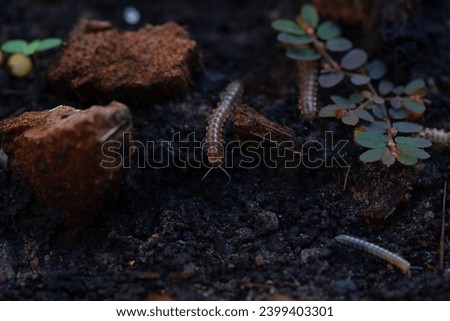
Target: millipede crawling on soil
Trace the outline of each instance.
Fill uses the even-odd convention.
[[[351,236],[345,235],[339,235],[334,238],[338,243],[347,246],[369,253],[386,261],[402,270],[404,273],[409,274],[410,272],[410,263],[398,255],[391,252],[379,246],[363,240]]]
[[[299,90],[298,107],[301,113],[305,120],[311,121],[315,116],[317,104],[317,93],[318,85],[317,87],[318,77],[317,79],[318,71],[317,61],[298,61],[297,63],[299,75]]]
[[[211,167],[202,179],[204,179],[213,168],[219,168],[226,173],[229,178],[228,173],[222,168],[224,153],[222,142],[222,132],[224,124],[235,106],[243,91],[243,84],[237,80],[230,83],[222,94],[221,99],[217,107],[212,112],[208,119],[208,124],[206,130],[205,146],[207,157]]]

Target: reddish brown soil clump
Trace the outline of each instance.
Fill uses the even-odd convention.
[[[15,118],[3,120],[0,124],[0,128],[3,132],[3,147],[11,162],[11,166],[33,186],[37,194],[45,203],[58,208],[65,212],[68,223],[74,223],[101,209],[109,195],[114,193],[120,182],[119,171],[121,167],[118,160],[113,169],[110,163],[104,163],[112,159],[103,154],[102,144],[115,140],[122,143],[123,134],[132,130],[131,115],[127,107],[121,103],[113,102],[107,106],[93,106],[85,111],[66,106],[59,106],[51,110],[39,112],[27,112]]]
[[[193,82],[191,76],[192,71],[198,69],[201,64],[195,41],[189,38],[187,31],[176,23],[168,23],[158,26],[147,25],[135,32],[122,32],[113,27],[109,22],[84,20],[70,34],[68,40],[55,64],[49,69],[48,78],[52,86],[66,95],[74,95],[82,101],[96,101],[100,98],[111,100],[118,100],[131,103],[136,102],[160,100],[176,96],[186,91]]]

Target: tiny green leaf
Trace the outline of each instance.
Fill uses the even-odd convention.
[[[403,151],[407,152],[413,155],[419,159],[426,159],[430,158],[430,154],[429,154],[425,151],[423,149],[412,146],[404,145],[398,147],[400,152]]]
[[[318,30],[317,28],[317,33],[320,38],[324,40],[329,40],[337,38],[341,33],[341,31],[338,25],[331,21],[325,21],[319,25]]]
[[[384,103],[384,99],[382,97],[378,96],[374,96],[372,99],[374,103],[381,105],[385,104]]]
[[[378,118],[381,119],[385,118],[387,115],[387,111],[384,105],[381,105],[375,104],[372,109],[373,114]]]
[[[368,84],[371,80],[371,78],[367,76],[363,75],[353,75],[350,79],[351,82],[355,85],[359,86]]]
[[[394,119],[398,120],[407,118],[409,116],[409,112],[402,108],[398,109],[391,108],[390,110],[389,108],[389,115]]]
[[[290,58],[295,60],[306,61],[313,61],[318,59],[322,56],[313,49],[306,49],[292,48],[294,49],[289,49],[286,54]]]
[[[408,145],[420,148],[427,148],[433,145],[432,144],[432,143],[426,139],[418,137],[407,137],[399,136],[395,138],[395,142],[400,146]]]
[[[371,122],[374,121],[374,117],[368,112],[364,109],[358,109],[357,112],[359,117],[364,120],[367,121]]]
[[[1,50],[5,52],[6,53],[12,53],[10,54],[17,53],[23,53],[23,48],[28,44],[25,40],[19,39],[15,39],[13,40],[9,40],[4,42],[1,47]]]
[[[345,98],[339,96],[333,95],[329,98],[338,105],[342,107],[340,108],[347,109],[351,109],[356,107],[356,104]]]
[[[384,146],[373,149],[370,149],[362,154],[360,155],[359,159],[364,162],[366,163],[368,162],[372,162],[379,161],[382,157],[384,153],[388,150],[387,147]]]
[[[376,80],[380,79],[385,75],[386,71],[386,67],[384,63],[379,60],[374,60],[367,64],[368,73],[371,78]]]
[[[378,132],[383,133],[388,129],[388,126],[386,122],[382,121],[374,121],[372,122],[364,123],[362,127],[368,131]]]
[[[380,82],[378,87],[380,94],[380,95],[384,96],[388,94],[393,91],[394,86],[391,82],[384,80]]]
[[[302,36],[300,35],[305,35],[305,32],[294,22],[290,20],[284,19],[279,19],[272,22],[272,28],[278,31],[288,33],[293,35],[297,35]]]
[[[389,167],[395,163],[395,159],[392,154],[392,153],[388,148],[383,154],[381,160],[383,164]]]
[[[396,98],[392,98],[390,99],[389,100],[389,101],[393,108],[398,109],[402,107],[402,103],[400,99]]]
[[[398,157],[397,155],[397,160],[404,165],[409,166],[411,166],[417,163],[418,161],[417,157],[408,152],[404,150],[399,150]]]
[[[337,38],[335,39],[331,39],[326,42],[326,48],[331,51],[336,52],[341,52],[346,51],[352,48],[353,46],[352,42],[349,40],[345,38]]]
[[[388,136],[378,132],[368,131],[369,132],[365,132],[357,134],[356,139],[357,143],[362,146],[368,148],[377,148],[383,146],[385,146],[389,139],[389,137]]]
[[[416,79],[412,81],[405,87],[404,92],[404,93],[408,95],[412,95],[414,94],[421,89],[426,88],[425,82],[421,79]]]
[[[331,72],[333,73],[329,73],[321,75],[320,75],[318,80],[321,87],[325,88],[329,88],[334,86],[340,83],[344,78],[344,74],[341,72]]]
[[[359,122],[359,118],[358,114],[354,111],[352,111],[347,114],[347,115],[342,118],[342,122],[347,125],[354,126]]]
[[[424,105],[423,104],[412,100],[408,98],[404,98],[402,101],[405,108],[411,112],[416,114],[420,114],[424,113],[425,109],[426,109]]]
[[[361,103],[364,99],[364,95],[363,97],[362,95],[358,93],[356,93],[352,94],[349,98],[349,100],[357,104]]]
[[[47,50],[55,48],[61,45],[62,43],[62,39],[56,38],[48,38],[41,40],[39,43],[39,45],[36,50],[38,52]]]
[[[396,95],[400,95],[404,93],[404,87],[402,86],[398,86],[394,88],[393,91]]]
[[[423,128],[422,126],[415,123],[401,121],[399,122],[394,122],[392,125],[396,130],[402,133],[413,133],[420,132]]]
[[[319,116],[322,117],[336,117],[336,111],[342,109],[342,107],[337,105],[328,105],[324,107],[319,111]]]
[[[302,45],[310,43],[314,40],[313,39],[308,37],[305,35],[302,36],[285,33],[279,33],[277,36],[277,40],[283,43],[295,45]]]
[[[366,52],[364,50],[360,49],[353,49],[344,56],[341,61],[341,64],[345,69],[350,70],[354,70],[360,67],[366,63],[368,56]]]
[[[318,13],[316,9],[313,5],[309,4],[306,4],[302,6],[301,11],[301,16],[304,20],[304,21],[308,23],[311,27],[316,28],[319,22],[319,17]]]

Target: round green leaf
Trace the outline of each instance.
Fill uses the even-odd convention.
[[[424,113],[425,109],[426,109],[424,105],[423,104],[412,100],[408,98],[405,98],[401,101],[403,101],[403,104],[406,109],[413,113],[420,114]]]
[[[23,48],[28,45],[27,41],[20,39],[15,39],[13,40],[9,40],[4,42],[1,47],[2,48],[0,49],[6,53],[14,54],[12,53],[23,53]]]
[[[304,21],[308,23],[311,27],[316,28],[319,22],[319,17],[318,13],[316,9],[313,5],[309,4],[306,4],[302,6],[301,11],[301,16],[304,20]]]
[[[328,105],[324,107],[319,111],[319,116],[322,117],[336,117],[336,111],[344,108],[340,107],[342,106],[334,105]]]
[[[361,94],[357,93],[353,93],[355,94],[350,95],[349,100],[357,104],[362,102],[364,99],[364,98]]]
[[[375,116],[380,119],[382,119],[386,117],[387,115],[387,111],[384,105],[373,104],[372,111]]]
[[[301,35],[305,35],[305,32],[298,25],[298,24],[290,20],[284,19],[279,19],[272,22],[272,28],[278,31],[301,36]]]
[[[321,55],[314,50],[312,49],[304,49],[295,48],[288,50],[286,54],[290,58],[295,60],[306,61],[312,61],[320,59]]]
[[[62,40],[58,38],[47,38],[40,41],[38,46],[36,50],[38,52],[47,50],[55,48],[61,45],[62,44]]]
[[[363,85],[364,85],[368,84],[371,80],[371,78],[367,76],[363,75],[355,75],[351,76],[350,80],[353,84],[358,86]]]
[[[426,139],[418,137],[407,137],[399,136],[395,138],[395,142],[400,146],[409,145],[407,146],[412,146],[420,148],[427,148],[433,145],[432,144],[432,143]]]
[[[394,88],[393,91],[396,95],[400,95],[404,93],[404,87],[402,86],[398,86]]]
[[[398,109],[391,108],[393,109],[389,109],[389,114],[393,119],[398,120],[407,118],[410,114],[409,112],[402,108]]]
[[[338,105],[341,106],[342,109],[351,109],[356,107],[356,104],[345,98],[339,96],[333,95],[329,98]]]
[[[368,73],[371,78],[376,80],[380,79],[385,75],[386,71],[386,67],[384,63],[379,60],[374,60],[369,63],[368,63],[367,67]]]
[[[428,159],[430,156],[427,152],[420,148],[419,148],[412,146],[406,145],[402,145],[400,146],[399,147],[399,152],[406,152],[413,155],[419,159]]]
[[[357,112],[359,117],[364,120],[367,121],[371,122],[374,121],[374,117],[368,112],[364,109],[358,109]]]
[[[338,25],[331,21],[325,21],[319,25],[318,30],[317,28],[317,33],[320,38],[324,40],[329,40],[337,38],[341,33],[341,31]]]
[[[373,149],[371,149],[367,151],[360,155],[359,159],[364,162],[366,163],[368,162],[372,162],[379,161],[382,157],[383,154],[388,150],[387,147],[384,146]]]
[[[405,87],[404,92],[405,94],[410,95],[411,95],[422,89],[426,88],[425,82],[421,79],[416,79],[412,81]]]
[[[354,111],[352,111],[347,114],[347,115],[342,118],[342,122],[347,125],[354,126],[359,122],[359,118],[358,114]]]
[[[344,78],[344,74],[341,72],[331,72],[333,73],[329,73],[321,75],[320,75],[318,80],[321,87],[325,88],[329,88],[334,86],[340,83]]]
[[[393,91],[394,86],[391,82],[384,80],[379,83],[378,89],[380,93],[380,95],[384,96],[388,94]]]
[[[383,146],[385,146],[389,139],[389,137],[388,136],[378,132],[368,131],[370,132],[363,132],[356,135],[356,142],[360,145],[367,148],[377,148]]]
[[[397,160],[404,165],[409,166],[411,166],[417,163],[418,161],[417,157],[410,153],[404,150],[399,150],[398,157],[397,155]]]
[[[398,109],[402,107],[402,103],[400,99],[396,98],[392,98],[390,99],[389,100],[389,101],[393,108]]]
[[[378,132],[383,133],[388,129],[388,126],[386,122],[382,121],[374,121],[372,122],[364,123],[362,127],[368,131]]]
[[[393,165],[395,163],[395,159],[392,154],[392,153],[388,148],[383,154],[381,160],[384,165],[389,166]]]
[[[277,36],[277,40],[283,43],[294,45],[302,45],[307,44],[312,42],[312,39],[306,36],[307,35],[302,36],[294,35],[286,33],[279,33]]]
[[[336,52],[341,52],[346,51],[352,48],[353,46],[352,42],[345,38],[338,38],[334,39],[331,39],[326,42],[326,48],[331,51]]]
[[[422,126],[415,123],[401,121],[399,122],[394,122],[392,125],[396,130],[402,133],[413,133],[420,132],[423,128]]]
[[[359,49],[353,49],[344,56],[341,61],[341,64],[345,69],[350,70],[354,70],[360,67],[366,63],[368,57],[367,53],[363,50]]]

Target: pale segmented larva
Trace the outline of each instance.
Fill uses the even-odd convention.
[[[424,128],[418,135],[421,137],[426,139],[430,141],[436,145],[441,147],[444,148],[449,148],[450,146],[450,132],[445,131],[441,129],[429,128]]]
[[[316,113],[317,99],[317,81],[318,69],[316,61],[298,61],[299,81],[299,92],[298,107],[304,119],[310,121],[314,118]]]
[[[345,235],[340,235],[334,238],[338,243],[358,249],[369,253],[384,260],[400,269],[405,273],[409,274],[410,270],[410,263],[404,259],[397,255],[381,247],[363,240],[351,236]]]
[[[208,161],[212,167],[205,175],[204,178],[207,176],[211,169],[218,167],[222,169],[226,174],[226,172],[221,166],[223,162],[222,129],[226,120],[232,111],[243,90],[243,84],[239,81],[232,81],[227,87],[221,96],[221,100],[216,108],[212,112],[208,120],[208,124],[206,130],[206,150]]]

